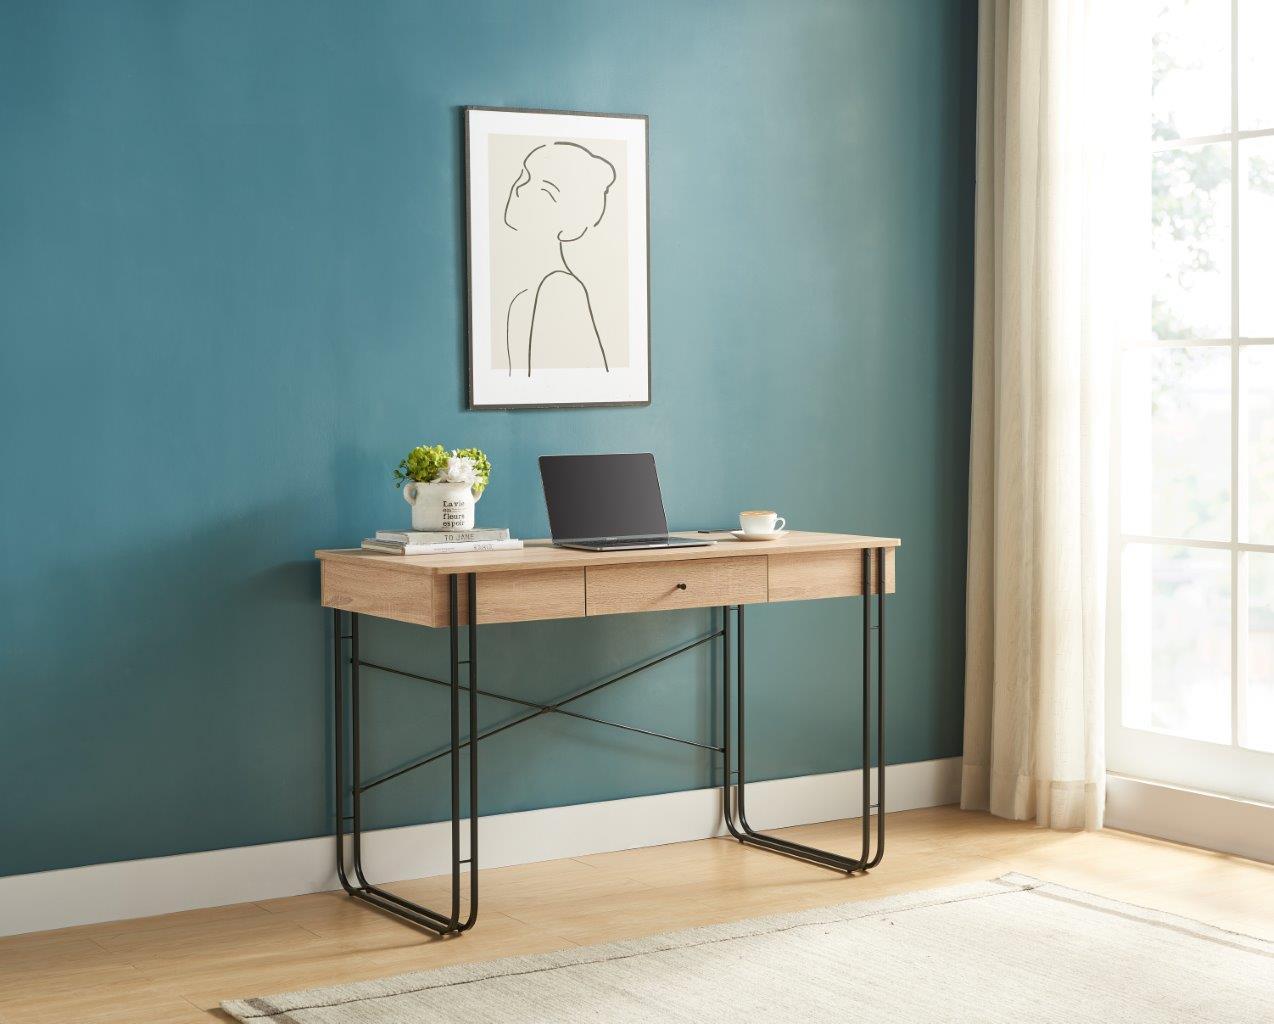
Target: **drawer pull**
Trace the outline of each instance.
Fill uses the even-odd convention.
[[[687,584],[684,582],[680,582],[676,585],[676,589],[684,591],[687,590]]]

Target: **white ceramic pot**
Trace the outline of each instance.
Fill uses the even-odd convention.
[[[404,485],[402,494],[411,507],[412,530],[421,531],[463,530],[474,527],[474,506],[481,495],[475,495],[470,485],[462,483],[436,482],[421,483],[410,481]]]

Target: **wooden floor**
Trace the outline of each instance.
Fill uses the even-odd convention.
[[[889,814],[887,858],[870,876],[849,878],[722,839],[703,841],[484,871],[481,918],[475,930],[457,939],[435,939],[332,892],[0,939],[0,1023],[38,1022],[204,1022],[231,1019],[216,1008],[221,1000],[384,976],[465,961],[521,954],[987,878],[1014,870],[1140,905],[1171,911],[1226,928],[1274,939],[1274,867],[1120,833],[1054,833],[949,807]],[[784,830],[793,838],[848,852],[857,835],[843,821]],[[441,905],[447,888],[438,878],[391,886],[401,893]]]

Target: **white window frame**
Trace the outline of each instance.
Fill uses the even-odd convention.
[[[1231,291],[1229,337],[1204,340],[1129,340],[1115,357],[1112,417],[1110,543],[1106,702],[1107,764],[1110,772],[1228,796],[1274,804],[1274,753],[1244,747],[1247,620],[1247,560],[1250,553],[1274,554],[1274,545],[1239,541],[1245,532],[1246,496],[1242,471],[1245,457],[1241,400],[1242,352],[1250,347],[1274,345],[1274,337],[1244,337],[1240,335],[1239,164],[1240,141],[1274,136],[1274,128],[1239,131],[1239,0],[1230,0],[1230,131],[1218,134],[1149,143],[1146,154],[1210,143],[1230,144]],[[1123,353],[1132,349],[1177,348],[1228,348],[1230,355],[1230,540],[1210,541],[1125,533],[1122,518],[1121,375]],[[1123,724],[1122,649],[1122,563],[1129,544],[1152,544],[1227,551],[1230,555],[1230,734],[1228,744],[1193,739]]]

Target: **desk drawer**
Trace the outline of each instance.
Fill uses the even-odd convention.
[[[769,555],[769,600],[773,602],[854,596],[864,594],[863,551],[835,551],[831,552],[798,552]],[[886,554],[886,593],[894,593],[895,552],[890,548]],[[877,565],[873,554],[869,575],[871,593],[877,590]]]
[[[482,573],[478,575],[477,610],[479,623],[506,622],[581,617],[585,616],[584,568],[564,568]],[[450,621],[449,598],[449,576],[440,574],[434,577],[433,618],[430,624],[439,627],[448,627]],[[466,575],[460,575],[458,589],[459,623],[466,624],[468,620],[468,581]]]
[[[586,568],[586,604],[588,616],[598,615],[763,602],[767,600],[767,567],[764,555],[734,558],[705,558],[668,562],[654,561],[602,566],[591,566]]]
[[[322,561],[321,566],[321,602],[324,607],[427,626],[436,625],[434,618],[433,579],[432,575],[386,570],[369,559],[364,562]]]

